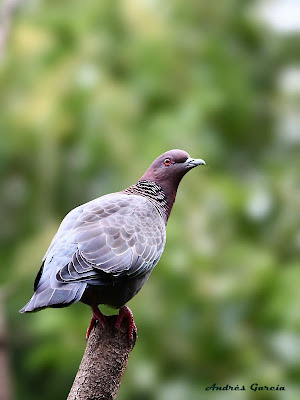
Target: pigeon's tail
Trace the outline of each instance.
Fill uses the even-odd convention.
[[[78,302],[81,298],[86,287],[86,284],[81,283],[70,290],[53,289],[49,287],[39,293],[36,291],[30,300],[19,312],[22,313],[38,311],[45,308],[50,307],[56,308],[65,307],[69,306],[70,304]]]

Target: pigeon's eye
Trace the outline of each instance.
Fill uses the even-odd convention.
[[[172,160],[170,158],[166,158],[163,163],[164,163],[165,166],[170,166],[172,164]]]

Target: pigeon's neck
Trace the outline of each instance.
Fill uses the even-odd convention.
[[[167,223],[173,204],[175,200],[176,192],[174,198],[168,199],[166,194],[161,186],[155,182],[150,180],[139,180],[137,183],[124,190],[124,193],[131,194],[140,195],[150,200],[157,209],[160,214],[165,221]]]

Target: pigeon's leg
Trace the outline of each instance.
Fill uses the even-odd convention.
[[[96,323],[96,319],[97,320],[94,315],[92,315],[90,323],[86,333],[86,339],[87,341],[89,337],[91,332],[94,327]]]
[[[87,330],[86,335],[86,339],[88,339],[92,330],[94,327],[96,323],[97,320],[102,326],[104,329],[106,326],[106,324],[105,317],[98,308],[97,306],[92,306],[93,314],[91,319],[90,324]]]
[[[126,318],[128,321],[128,336],[130,340],[133,340],[133,333],[134,331],[136,336],[137,332],[137,328],[134,321],[132,311],[126,306],[124,306],[120,308],[116,323],[115,324],[115,328],[118,329],[119,329],[121,325],[124,318]]]

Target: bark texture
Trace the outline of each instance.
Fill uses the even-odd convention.
[[[127,365],[129,355],[135,344],[136,336],[131,342],[128,338],[127,325],[127,321],[123,320],[122,324],[119,330],[115,330],[114,325],[116,321],[116,316],[106,317],[107,324],[107,328],[103,328],[99,323],[95,326],[90,335],[84,355],[67,400],[97,400],[95,399],[110,400],[115,399],[120,385],[121,380]]]

